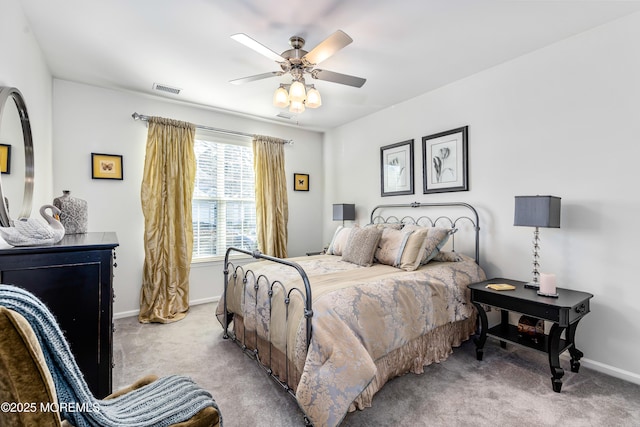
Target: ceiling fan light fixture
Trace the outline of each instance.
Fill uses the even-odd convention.
[[[305,111],[305,107],[304,102],[300,101],[296,101],[292,100],[289,107],[289,111],[292,113],[296,114],[300,114]]]
[[[299,114],[307,108],[317,108],[323,105],[319,91],[313,85],[305,86],[305,76],[322,81],[327,81],[359,88],[365,83],[367,79],[321,69],[314,68],[320,63],[324,61],[351,43],[353,39],[341,30],[337,30],[309,51],[303,49],[305,45],[305,39],[299,36],[293,36],[288,40],[291,48],[279,54],[243,33],[233,34],[231,38],[279,64],[279,70],[232,80],[230,82],[234,84],[241,84],[271,77],[289,74],[292,80],[291,84],[281,84],[273,94],[273,105],[280,108],[289,107],[290,113]]]
[[[289,99],[292,103],[295,102],[303,103],[306,98],[306,91],[305,86],[302,82],[295,80],[291,85],[289,92]]]
[[[317,108],[321,106],[322,102],[320,94],[318,90],[313,86],[311,86],[311,87],[307,92],[307,98],[305,103],[306,107],[311,108]]]
[[[273,102],[274,106],[281,108],[285,108],[285,107],[289,106],[289,95],[287,91],[282,84],[280,86],[275,92],[273,98]]]

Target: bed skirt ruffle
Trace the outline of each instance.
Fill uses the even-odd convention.
[[[361,410],[372,406],[372,400],[374,396],[389,380],[407,373],[422,374],[425,366],[445,361],[453,351],[453,347],[458,347],[473,335],[476,329],[476,315],[467,319],[443,325],[434,329],[428,333],[413,340],[379,359],[375,363],[377,370],[376,375],[367,387],[354,401],[350,406],[349,411]],[[268,342],[256,336],[255,331],[245,333],[243,320],[241,316],[234,314],[233,329],[237,339],[251,350],[255,349],[257,344],[260,362],[271,369],[274,374],[289,385],[294,392],[297,388],[300,375],[293,363],[286,363],[283,353],[270,346]]]
[[[454,347],[458,347],[472,335],[474,334],[476,326],[476,316],[453,323],[449,323],[434,329],[428,333],[409,342],[405,345],[379,359],[375,363],[377,370],[375,377],[368,386],[350,406],[349,413],[357,409],[361,410],[372,406],[372,400],[375,394],[391,379],[408,373],[423,374],[425,366],[435,363],[439,363],[447,359],[452,352]]]

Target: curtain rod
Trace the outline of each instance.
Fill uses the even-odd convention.
[[[195,127],[199,129],[220,133],[238,136],[253,138],[255,135],[242,132],[238,131],[228,130],[217,128],[201,125],[196,124]],[[138,120],[148,122],[151,116],[143,115],[135,112],[131,115],[134,120]],[[293,144],[293,140],[284,140],[286,144]]]

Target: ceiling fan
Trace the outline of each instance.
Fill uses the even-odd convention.
[[[232,35],[231,38],[278,63],[281,69],[277,71],[268,72],[229,81],[234,84],[241,84],[272,77],[290,74],[293,80],[288,94],[285,87],[290,85],[280,85],[274,97],[274,104],[280,107],[285,107],[291,105],[290,112],[304,112],[304,105],[313,109],[321,105],[319,94],[313,85],[308,86],[310,92],[299,95],[295,94],[301,85],[304,90],[307,86],[304,78],[306,74],[313,79],[327,81],[361,88],[367,79],[316,68],[317,64],[327,59],[341,49],[352,43],[353,39],[341,30],[337,30],[310,51],[303,50],[305,40],[299,36],[293,36],[288,40],[291,48],[279,54],[243,33]],[[281,99],[277,102],[278,91],[281,91]],[[313,95],[314,100],[307,99]]]

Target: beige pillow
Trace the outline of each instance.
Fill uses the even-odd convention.
[[[412,230],[404,230],[383,229],[382,235],[375,254],[375,258],[379,263],[389,265],[403,269],[407,271],[413,271],[419,266],[424,254],[428,231],[426,228]]]
[[[376,224],[371,224],[367,225],[367,227],[372,226],[376,227],[380,229],[390,228],[392,229],[399,230],[403,228],[403,224],[401,223],[374,223]]]
[[[352,229],[353,228],[347,228],[339,225],[335,232],[331,242],[328,248],[326,253],[330,255],[342,255]]]
[[[403,252],[400,265],[398,267],[407,271],[412,271],[418,268],[422,260],[425,256],[425,250],[427,242],[428,229],[419,229],[415,230],[407,230],[404,232],[410,232],[409,238]]]
[[[348,262],[363,266],[369,266],[372,264],[374,255],[380,239],[382,235],[382,231],[376,227],[365,227],[363,228],[354,228],[350,233],[348,241],[342,255],[342,260]]]
[[[427,240],[420,264],[425,265],[435,257],[443,246],[447,243],[449,236],[452,232],[452,228],[434,227],[424,227],[413,224],[408,224],[402,229],[407,230],[422,230],[426,229],[428,233],[426,237]]]
[[[407,232],[390,228],[382,228],[382,234],[375,253],[375,260],[379,263],[396,267],[400,265],[402,255],[410,235],[412,234],[412,230]]]

